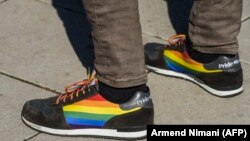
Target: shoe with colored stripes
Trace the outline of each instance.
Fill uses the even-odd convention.
[[[156,46],[156,44],[151,44],[145,47],[145,55],[146,67],[147,69],[160,74],[186,79],[191,81],[197,84],[209,92],[217,96],[226,97],[236,95],[243,91],[243,85],[242,87],[243,77],[242,70],[240,62],[238,55],[234,57],[230,58],[224,55],[222,55],[215,60],[208,63],[202,63],[198,62],[191,58],[187,51],[188,44],[186,42],[186,35],[176,35],[168,39],[169,45],[160,45]]]
[[[21,116],[24,123],[33,128],[42,132],[58,135],[79,136],[87,136],[100,137],[124,139],[138,139],[146,137],[146,128],[147,124],[153,124],[154,113],[152,100],[150,97],[149,91],[146,93],[138,91],[129,101],[122,104],[117,104],[110,102],[100,95],[98,91],[98,85],[97,80],[92,77],[88,79],[71,85],[65,88],[65,93],[59,96],[46,99],[37,99],[26,102],[23,108]]]

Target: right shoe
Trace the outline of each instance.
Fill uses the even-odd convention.
[[[83,136],[100,137],[120,139],[138,139],[145,138],[147,134],[147,124],[153,124],[154,116],[154,112],[152,99],[150,97],[150,92],[145,92],[137,91],[131,99],[125,103],[119,104],[113,103],[104,98],[98,91],[98,82],[93,77],[86,80],[73,84],[66,88],[65,93],[58,96],[46,99],[38,99],[27,101],[23,107],[21,117],[24,123],[30,127],[39,131],[51,134],[67,136]]]
[[[175,35],[169,39],[169,45],[154,45],[152,44],[145,47],[145,56],[146,68],[149,70],[159,74],[181,78],[191,81],[197,84],[204,89],[214,95],[222,97],[228,97],[236,95],[243,91],[243,77],[242,68],[240,62],[238,54],[234,58],[230,58],[224,55],[222,55],[212,62],[206,63],[197,62],[196,60],[192,59],[187,50],[187,47],[191,47],[186,43],[186,35]]]

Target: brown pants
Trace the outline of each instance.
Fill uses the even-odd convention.
[[[102,82],[110,86],[121,88],[126,87],[139,86],[137,85],[145,84],[147,80],[147,75],[144,66],[145,65],[144,58],[144,52],[143,48],[141,26],[139,21],[138,0],[83,0],[85,9],[92,28],[92,33],[95,49],[95,68],[97,72],[97,78]],[[193,44],[193,48],[201,52],[207,53],[226,54],[236,54],[238,51],[238,42],[236,38],[240,30],[242,9],[242,0],[195,0],[190,16],[189,31],[190,40]]]

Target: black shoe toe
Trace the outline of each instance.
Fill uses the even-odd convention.
[[[24,104],[21,114],[22,118],[34,124],[41,126],[53,128],[62,129],[68,129],[68,126],[65,121],[63,113],[62,106],[58,105],[55,105],[51,104],[51,99],[38,99],[34,100],[28,101]]]

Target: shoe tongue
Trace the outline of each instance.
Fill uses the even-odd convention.
[[[96,85],[98,83],[97,80],[98,79],[95,79],[91,81],[90,86]]]
[[[90,86],[93,86],[96,90],[98,93],[99,89],[98,80],[94,81],[96,82],[92,82]]]
[[[90,82],[89,86],[93,86],[97,91],[99,90],[98,83],[98,79],[96,78],[94,79]]]

